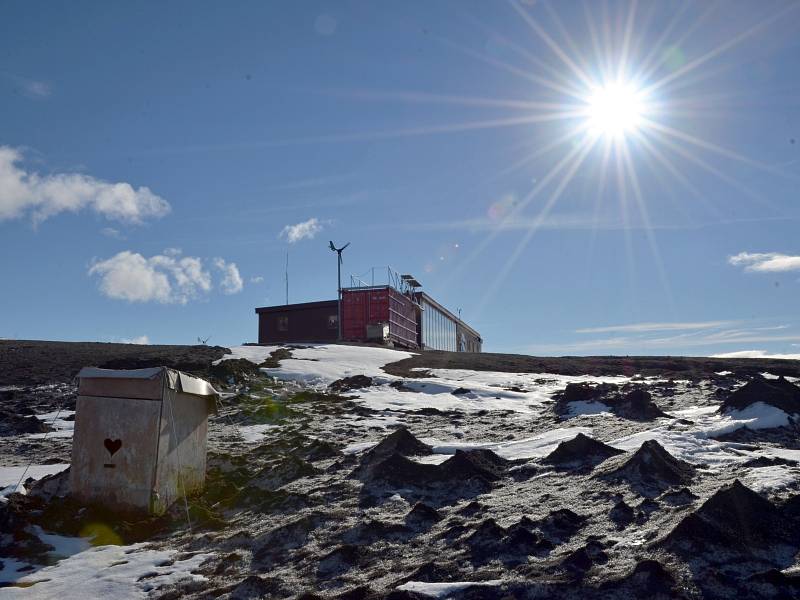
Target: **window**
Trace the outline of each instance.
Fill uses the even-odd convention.
[[[328,329],[338,329],[338,315],[330,315],[328,316],[327,325]]]
[[[277,330],[280,331],[288,331],[288,316],[279,316],[277,322]]]

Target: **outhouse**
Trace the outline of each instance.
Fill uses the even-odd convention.
[[[125,511],[143,511],[161,515],[176,499],[203,488],[206,465],[207,420],[209,414],[216,411],[217,392],[208,381],[164,367],[129,370],[114,370],[86,367],[78,373],[78,387],[70,477],[71,494],[78,500]]]

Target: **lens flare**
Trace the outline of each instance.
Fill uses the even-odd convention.
[[[587,99],[586,117],[588,130],[595,135],[616,138],[622,137],[626,134],[635,132],[641,126],[646,110],[646,104],[642,96],[642,92],[631,83],[611,83],[593,89]]]

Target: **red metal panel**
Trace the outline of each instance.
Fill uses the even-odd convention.
[[[413,301],[407,296],[389,286],[363,289],[348,289],[342,291],[342,334],[345,341],[366,341],[367,324],[388,323],[390,339],[397,344],[408,347],[417,347],[416,308]]]

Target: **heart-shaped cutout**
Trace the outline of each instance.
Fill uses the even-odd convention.
[[[107,437],[104,441],[104,446],[112,457],[121,447],[122,443],[120,439],[112,440]]]

